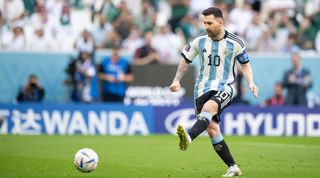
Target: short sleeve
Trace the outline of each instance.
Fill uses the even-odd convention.
[[[198,54],[198,50],[199,46],[198,42],[198,38],[197,38],[193,40],[186,45],[182,51],[181,54],[185,60],[189,63],[191,63]]]
[[[239,63],[241,64],[245,64],[249,62],[249,57],[245,49],[245,45],[244,43],[240,38],[240,43],[238,45],[238,49],[236,54],[236,58]]]

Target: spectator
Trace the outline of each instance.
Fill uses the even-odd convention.
[[[189,41],[194,38],[198,35],[202,33],[204,33],[203,24],[199,23],[199,21],[198,16],[193,17],[190,15],[186,15],[188,16],[185,16],[181,23],[181,29],[183,33],[184,40],[185,42]],[[176,33],[180,32],[179,31],[177,28]]]
[[[85,102],[89,102],[96,101],[98,98],[98,84],[97,75],[96,69],[92,60],[90,56],[90,51],[81,51],[80,54],[80,59],[78,64],[77,62],[77,71],[79,75],[79,89],[80,97],[81,101]]]
[[[302,49],[306,50],[315,49],[315,41],[318,30],[319,32],[320,26],[320,11],[310,16],[306,16],[301,23],[298,35],[299,35],[299,41]]]
[[[131,70],[131,66],[129,64],[120,54],[120,48],[121,50],[120,44],[115,44],[112,48],[112,53],[110,57],[109,56],[104,59],[101,65],[99,73],[99,77],[102,81],[102,100],[105,102],[119,102],[123,103],[123,102],[128,85],[129,82],[133,81],[133,75]]]
[[[129,37],[125,39],[122,44],[123,46],[124,51],[130,56],[133,56],[136,49],[142,46],[143,44],[143,39],[141,37],[141,33],[137,26],[133,26],[130,31]]]
[[[167,25],[162,25],[158,27],[158,31],[154,36],[153,40],[152,41],[152,45],[160,54],[161,60],[160,62],[164,64],[175,64],[179,62],[180,61],[177,61],[179,54],[178,52],[182,45],[183,44],[180,38],[175,34],[171,32]]]
[[[90,51],[86,51],[85,49],[80,51],[79,50],[79,55],[78,57],[71,60],[67,67],[65,71],[68,76],[68,78],[64,83],[69,87],[71,100],[75,102],[90,102],[97,101],[98,99],[99,94],[98,89],[98,83],[97,72],[95,66],[91,57],[91,55]]]
[[[41,26],[48,26],[49,24],[49,18],[47,10],[45,5],[43,1],[37,1],[35,8],[35,12],[30,16],[30,21],[32,26],[36,27]]]
[[[45,91],[43,87],[40,84],[37,76],[32,74],[33,75],[30,75],[28,80],[24,86],[20,89],[16,99],[19,102],[42,102],[45,95]]]
[[[236,78],[235,82],[236,81],[235,85],[236,87],[236,93],[235,97],[234,97],[232,102],[236,105],[250,105],[250,102],[244,98],[244,94],[246,93],[246,89],[244,85],[242,83],[243,75],[241,70],[240,72],[240,68],[241,67],[237,66],[239,73],[237,74]]]
[[[103,44],[103,47],[106,48],[110,49],[115,44],[121,44],[122,40],[121,42],[121,38],[119,34],[115,31],[110,31],[106,37],[106,38]]]
[[[23,51],[26,49],[27,45],[25,33],[22,24],[18,23],[17,23],[13,25],[13,27],[12,32],[8,32],[7,34],[4,34],[3,39],[2,38],[3,42],[2,47],[7,50],[14,51]]]
[[[257,51],[259,50],[263,40],[263,36],[266,30],[266,28],[264,24],[260,23],[259,14],[255,12],[253,12],[254,15],[251,22],[247,28],[244,32],[244,38],[247,42],[247,50],[250,51]]]
[[[56,39],[57,45],[58,43],[57,49],[60,51],[72,51],[74,46],[74,43],[78,33],[79,27],[77,28],[75,27],[75,23],[72,19],[72,11],[67,3],[63,4],[62,0],[58,1],[54,2],[50,1],[52,5],[50,8],[52,9],[52,14],[50,15],[54,21],[53,23],[52,30],[53,38]],[[49,5],[51,4],[47,4],[47,8]],[[56,10],[58,9],[59,11]]]
[[[22,0],[1,0],[0,3],[0,10],[5,19],[9,22],[14,22],[19,20],[22,19],[25,14],[25,9],[24,4]]]
[[[39,27],[34,30],[34,34],[32,40],[29,41],[28,45],[28,49],[31,51],[40,51],[44,52],[46,51],[50,51],[51,47],[52,41],[49,35],[46,34],[44,29],[43,27]]]
[[[172,32],[175,33],[176,28],[181,26],[181,20],[188,14],[189,8],[189,0],[169,0],[169,2],[171,6],[172,10],[171,11],[171,17],[169,20],[169,22],[171,29]]]
[[[286,71],[284,75],[283,84],[284,87],[288,89],[288,90],[285,103],[287,105],[300,105],[307,106],[306,91],[311,87],[312,83],[312,82],[309,70],[301,66],[301,59],[299,54],[297,53],[293,53],[291,57],[292,63],[292,68]]]
[[[190,0],[189,4],[190,14],[193,16],[198,16],[202,11],[204,9],[213,5],[214,5],[215,0],[200,0],[202,1],[196,0]]]
[[[288,38],[291,33],[295,34],[297,31],[296,27],[294,25],[288,16],[288,14],[286,13],[279,13],[281,14],[276,14],[280,16],[280,20],[275,22],[277,23],[275,28],[274,35],[275,35],[274,44],[276,48],[276,50],[280,51],[284,49],[286,46]]]
[[[310,91],[312,92],[308,92],[307,97],[308,107],[311,108],[320,107],[320,96],[318,95],[317,94],[315,91]]]
[[[279,106],[283,105],[285,101],[285,97],[283,95],[283,88],[281,83],[279,82],[277,82],[274,86],[274,95],[266,100],[262,105],[263,106]]]
[[[135,22],[140,30],[140,31],[144,33],[148,31],[152,31],[155,26],[156,20],[156,14],[154,10],[149,1],[150,0],[143,0],[143,1],[141,5],[141,13],[137,16],[135,18]]]
[[[251,22],[253,17],[253,11],[250,3],[249,2],[245,2],[242,6],[236,7],[230,10],[229,17],[230,22],[234,24],[236,27],[236,31],[235,33],[241,36],[243,36],[244,33],[246,29],[247,29]]]
[[[92,56],[95,50],[95,41],[91,33],[87,30],[83,30],[80,37],[76,39],[74,46],[77,51],[88,51]]]
[[[99,5],[99,1],[94,2],[93,6],[93,10],[95,14],[99,14],[99,13],[105,16],[106,17],[108,22],[112,23],[119,17],[120,13],[121,13],[119,8],[117,8],[113,2],[114,1],[108,0],[102,0],[104,1],[100,4]]]
[[[286,53],[291,53],[295,52],[300,51],[300,47],[297,45],[298,41],[297,43],[297,38],[298,38],[296,34],[290,33],[292,34],[289,34],[286,46],[284,48],[282,51]]]
[[[153,35],[152,32],[146,32],[144,35],[144,45],[136,50],[134,54],[134,64],[140,65],[151,64],[155,64],[159,63],[160,59],[160,55],[152,46],[152,39]]]
[[[92,32],[94,39],[96,42],[97,48],[101,48],[105,47],[103,46],[107,39],[110,35],[113,30],[113,27],[111,23],[109,23],[105,17],[106,16],[100,15],[99,14],[98,24],[94,25],[93,31]]]
[[[125,7],[126,7],[124,2],[120,4],[124,4],[120,7],[124,6],[122,9],[120,16],[113,22],[113,26],[115,31],[120,35],[122,41],[126,39],[129,35],[130,34],[130,30],[133,28],[134,24],[133,15],[132,16],[131,12],[127,11]]]

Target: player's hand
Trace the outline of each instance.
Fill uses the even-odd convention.
[[[173,81],[169,88],[171,88],[169,89],[173,92],[176,92],[180,90],[180,82],[178,81]]]
[[[258,98],[258,88],[254,83],[250,83],[252,84],[249,84],[249,87],[255,97]]]

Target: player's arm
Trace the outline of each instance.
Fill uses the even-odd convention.
[[[251,91],[252,91],[255,97],[258,97],[258,88],[255,84],[253,80],[253,74],[251,66],[249,62],[248,62],[244,64],[241,64],[242,71],[243,75],[247,82]]]
[[[175,92],[179,91],[180,87],[180,81],[187,71],[189,66],[192,61],[198,54],[198,40],[193,40],[187,44],[185,48],[181,51],[182,58],[180,61],[176,74],[172,83],[169,88],[173,92]]]
[[[180,81],[187,71],[189,66],[189,64],[185,59],[181,59],[175,76],[172,83],[169,88],[172,92],[176,92],[179,91],[180,87]]]

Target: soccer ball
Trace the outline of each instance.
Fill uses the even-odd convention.
[[[74,164],[78,170],[84,173],[88,173],[92,171],[97,167],[98,163],[98,157],[97,153],[93,150],[89,148],[84,148],[82,149],[81,149],[75,154],[74,159]]]

